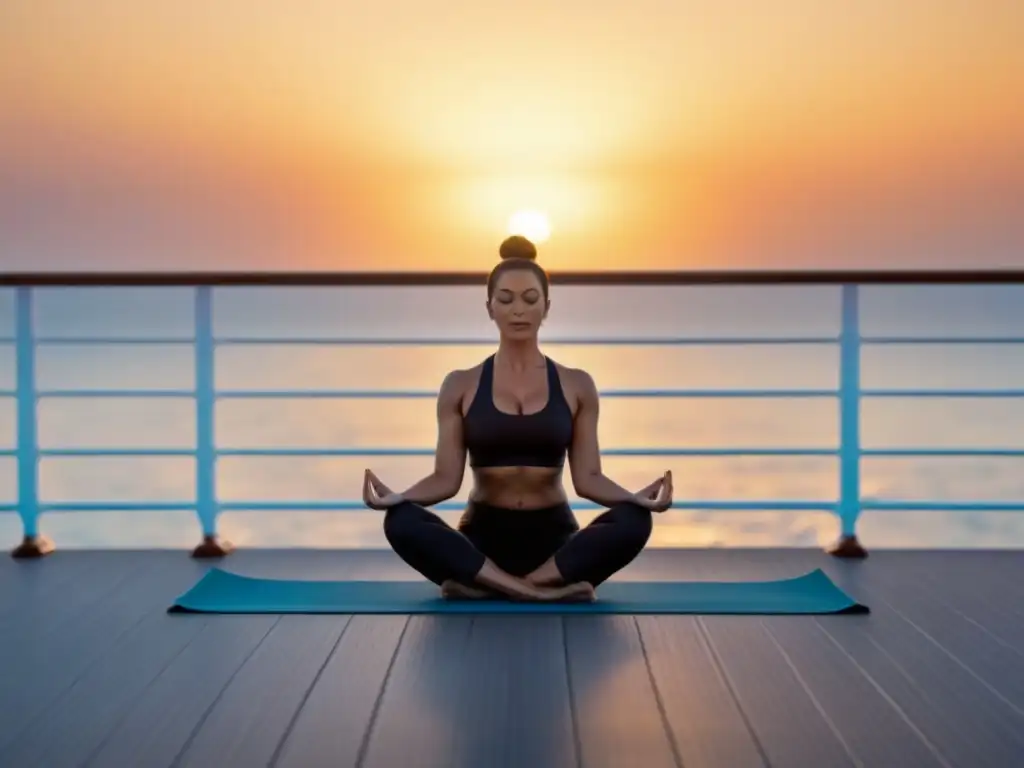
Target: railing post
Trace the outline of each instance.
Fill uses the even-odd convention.
[[[54,543],[39,533],[38,522],[39,510],[37,396],[36,377],[36,352],[35,343],[32,287],[19,285],[16,290],[15,345],[16,365],[17,452],[18,500],[19,513],[23,524],[23,542],[11,552],[13,557],[21,559],[42,557],[54,551]]]
[[[839,511],[841,529],[839,539],[827,550],[834,556],[845,558],[864,558],[868,553],[859,542],[856,533],[856,522],[860,513],[861,491],[861,472],[860,407],[861,397],[860,364],[861,350],[859,308],[859,287],[855,284],[843,284],[841,290],[841,313],[839,406],[840,428],[840,488]]]
[[[216,532],[216,524],[218,509],[216,489],[216,461],[214,423],[215,393],[215,353],[213,327],[212,290],[211,286],[198,286],[195,291],[195,359],[196,459],[196,496],[197,514],[202,530],[202,542],[192,551],[192,556],[198,558],[216,558],[228,554],[233,548],[230,543],[219,539]]]

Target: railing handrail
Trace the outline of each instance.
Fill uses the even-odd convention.
[[[225,287],[232,286],[435,287],[477,286],[485,284],[487,273],[481,271],[173,271],[0,272],[0,287]],[[1008,269],[890,270],[635,270],[611,271],[549,270],[549,277],[553,284],[586,286],[733,285],[891,285],[1024,284],[1024,269]]]

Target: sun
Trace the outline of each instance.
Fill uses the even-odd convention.
[[[551,228],[547,214],[537,210],[526,209],[517,211],[510,216],[508,223],[508,234],[513,235],[520,235],[536,243],[547,241],[551,235]]]

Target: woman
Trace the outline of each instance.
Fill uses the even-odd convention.
[[[636,494],[624,489],[602,474],[598,439],[599,394],[589,373],[552,362],[539,350],[538,331],[550,308],[548,276],[536,262],[536,249],[526,238],[511,237],[501,245],[501,260],[488,277],[486,310],[501,332],[497,352],[472,369],[451,371],[444,380],[437,401],[438,436],[434,472],[403,492],[395,493],[368,468],[364,474],[363,499],[369,508],[386,511],[383,530],[390,545],[405,562],[440,587],[445,598],[485,598],[497,593],[516,600],[594,600],[596,587],[635,558],[646,545],[652,530],[651,513],[665,511],[672,502],[672,480],[670,471]],[[456,530],[425,508],[454,496],[462,486],[467,453],[474,481],[469,504]],[[576,495],[610,508],[581,530],[573,515],[561,479],[566,454]]]

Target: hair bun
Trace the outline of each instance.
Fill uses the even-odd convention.
[[[499,255],[502,260],[509,259],[524,259],[532,261],[536,261],[537,257],[537,250],[535,245],[528,239],[520,235],[514,235],[505,239],[501,244],[499,248]]]

